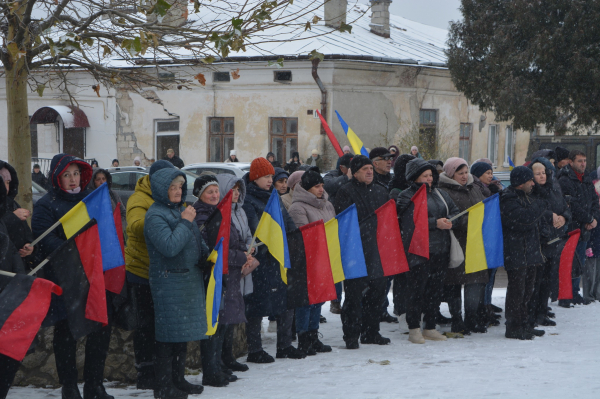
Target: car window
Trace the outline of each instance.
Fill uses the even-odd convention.
[[[138,180],[141,178],[146,176],[147,175],[146,173],[142,173],[136,172],[135,175],[135,180],[134,185],[136,185]],[[135,187],[134,188],[135,190]]]
[[[112,189],[117,190],[131,190],[135,189],[130,184],[131,173],[125,172],[118,173],[111,173],[112,179]]]
[[[183,170],[186,174],[186,178],[187,184],[188,194],[191,194],[193,191],[195,179],[199,176],[195,175],[197,174],[191,173],[187,170]]]
[[[235,175],[234,171],[230,169],[219,168],[211,167],[201,167],[195,169],[194,172],[196,175],[200,175],[203,172],[207,172],[205,171],[211,172],[217,174],[228,174]]]

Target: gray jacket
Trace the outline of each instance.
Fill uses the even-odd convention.
[[[323,198],[318,198],[313,194],[307,191],[299,184],[295,186],[292,205],[290,206],[289,213],[297,227],[300,227],[319,220],[328,221],[336,216],[333,204],[328,201],[328,196],[327,192],[323,192]]]

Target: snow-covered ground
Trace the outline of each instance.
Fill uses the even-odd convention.
[[[444,342],[427,342],[423,345],[410,344],[407,339],[407,327],[403,316],[398,324],[381,324],[382,334],[393,341],[389,346],[362,345],[359,350],[346,350],[342,338],[340,317],[329,313],[329,304],[323,306],[323,314],[327,319],[327,324],[321,324],[322,341],[333,346],[333,352],[310,357],[303,360],[281,360],[265,365],[250,364],[249,372],[236,374],[241,378],[225,388],[206,387],[200,398],[459,398],[463,399],[496,397],[509,398],[578,398],[600,398],[600,303],[566,309],[553,305],[553,310],[556,314],[557,327],[546,327],[546,336],[530,341],[504,339],[504,325],[491,328],[487,334],[476,334],[460,339],[450,339]],[[60,389],[13,388],[8,395],[8,399],[61,398]],[[117,398],[153,398],[152,391],[139,391],[131,387],[120,387],[108,382],[106,390]],[[275,356],[275,334],[266,332],[263,342],[266,351]],[[504,308],[505,289],[494,289],[494,303]],[[201,383],[201,375],[187,377],[191,382]],[[443,307],[443,313],[448,315],[447,308]]]

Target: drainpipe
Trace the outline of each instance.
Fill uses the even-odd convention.
[[[320,78],[317,71],[320,60],[316,58],[312,60],[312,76],[319,88],[321,92],[321,113],[324,119],[327,120],[327,91]],[[325,135],[326,133],[322,124],[321,123],[320,134]]]

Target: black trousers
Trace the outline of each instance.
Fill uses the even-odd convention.
[[[358,341],[361,335],[371,335],[379,333],[379,326],[381,315],[381,311],[385,297],[387,282],[387,277],[372,279],[368,277],[344,280],[345,293],[345,297],[342,308],[341,318],[343,326],[343,339],[347,342]]]
[[[225,331],[224,332],[222,355],[221,357],[224,363],[228,364],[236,361],[236,358],[233,353],[234,329],[237,324],[229,324],[224,326]]]
[[[221,366],[221,361],[223,342],[226,330],[226,325],[219,324],[214,335],[208,337],[207,339],[200,341],[201,355],[203,378],[214,378],[222,373]]]
[[[485,291],[485,284],[464,284],[464,301],[465,315],[464,320],[468,325],[473,326],[478,323],[478,315],[483,306],[484,295]],[[462,320],[462,285],[446,285],[444,288],[444,299],[446,299],[453,320]]]
[[[289,309],[276,316],[272,317],[277,321],[277,349],[284,349],[292,345],[292,340],[294,319],[294,309]],[[262,342],[260,330],[261,330],[262,317],[247,317],[246,331],[248,347],[248,353],[254,353],[262,350]]]
[[[407,289],[408,273],[405,272],[394,276],[393,279],[393,295],[394,309],[396,314],[399,315],[406,313],[407,304]]]
[[[536,273],[538,266],[528,266],[526,267],[521,267],[511,270],[507,270],[508,280],[505,308],[506,320],[507,328],[517,328],[526,326],[528,319],[528,305],[534,291]]]
[[[77,342],[73,337],[70,331],[68,321],[63,319],[55,325],[54,332],[53,346],[59,380],[60,384],[65,385],[77,384],[78,378],[78,374],[76,364],[76,348]],[[106,358],[108,352],[112,327],[110,324],[88,335],[85,346],[84,381],[87,385],[94,387],[102,384]]]
[[[444,288],[444,281],[449,262],[449,253],[432,255],[428,261],[419,265],[413,266],[408,274],[407,288],[407,308],[406,319],[409,329],[420,328],[421,320],[421,315],[424,314],[425,329],[435,329],[436,323],[436,317],[442,299]]]
[[[156,354],[155,325],[155,314],[153,301],[149,285],[133,283],[127,282],[130,286],[130,292],[135,296],[135,300],[137,304],[136,311],[138,325],[133,334],[133,339],[135,362],[136,369],[140,371],[145,368],[152,371],[154,359]]]
[[[12,384],[15,376],[20,366],[21,362],[15,360],[7,356],[0,354],[0,399],[5,399]]]

